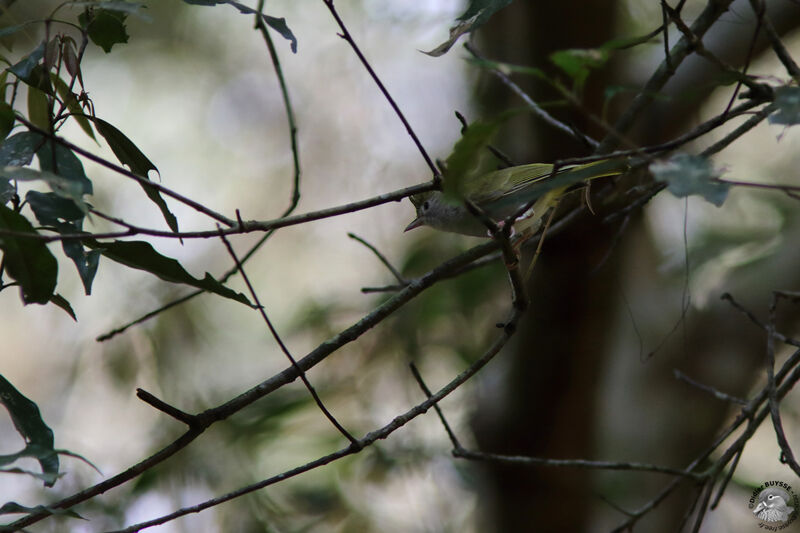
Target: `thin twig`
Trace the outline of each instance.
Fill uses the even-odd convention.
[[[362,238],[353,233],[349,232],[348,237],[362,244],[375,254],[376,257],[381,261],[397,280],[400,284],[396,287],[401,287],[407,284],[408,282],[401,274],[377,248]]]

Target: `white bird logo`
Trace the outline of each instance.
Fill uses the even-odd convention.
[[[795,509],[787,504],[790,498],[788,492],[776,487],[772,487],[766,489],[759,494],[759,502],[753,511],[757,518],[766,522],[777,522],[782,523],[787,521]]]

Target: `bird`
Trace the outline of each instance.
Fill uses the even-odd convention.
[[[775,488],[767,488],[759,494],[759,502],[753,510],[753,514],[759,519],[768,522],[786,522],[795,509],[789,506],[787,502],[789,498],[787,493],[781,489]]]
[[[461,181],[456,195],[436,190],[409,196],[416,210],[416,217],[404,230],[408,231],[423,226],[428,226],[438,230],[472,236],[488,236],[487,227],[467,209],[465,202],[471,202],[495,221],[500,221],[513,215],[532,202],[531,207],[514,222],[521,222],[516,229],[522,231],[532,228],[540,222],[543,216],[572,185],[602,177],[622,174],[629,168],[628,162],[624,160],[602,160],[586,164],[560,168],[554,173],[554,165],[546,163],[536,163],[514,166],[481,174]],[[443,187],[446,192],[448,187],[446,182]]]

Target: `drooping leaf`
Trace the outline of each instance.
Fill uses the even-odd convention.
[[[265,23],[270,27],[276,31],[283,37],[290,42],[290,48],[294,54],[297,50],[297,39],[286,23],[285,18],[280,18],[274,17],[261,13],[254,9],[234,0],[184,0],[187,4],[203,6],[212,6],[220,4],[229,4],[244,14],[255,14],[260,15]]]
[[[87,7],[79,17],[79,21],[82,27],[85,28],[92,42],[101,47],[108,54],[111,50],[113,45],[128,42],[129,37],[126,31],[125,20],[127,17],[127,13],[123,11],[91,7]]]
[[[800,123],[800,87],[790,87],[779,87],[774,90],[775,98],[774,103],[778,109],[768,117],[769,123],[790,126]]]
[[[58,94],[66,104],[67,108],[82,130],[96,142],[96,138],[90,122],[84,115],[81,107],[76,95],[70,91],[66,82],[54,73],[52,73],[51,78]],[[67,45],[65,49],[70,48]]]
[[[41,129],[46,131],[50,130],[49,106],[48,99],[45,93],[34,87],[28,87],[28,100],[27,98],[29,120]]]
[[[450,34],[448,39],[432,50],[424,53],[433,57],[438,57],[445,54],[455,43],[461,35],[474,31],[487,22],[493,14],[510,4],[512,0],[471,0],[466,11],[456,19],[459,22],[454,26],[450,28]]]
[[[28,475],[42,481],[46,484],[50,483],[51,485],[55,483],[56,480],[64,475],[62,472],[57,475],[53,475],[48,473],[39,473],[17,467],[13,467],[9,468],[0,469],[0,473],[4,473],[19,474]],[[0,526],[0,532],[2,529]]]
[[[52,431],[43,420],[37,405],[18,391],[7,379],[0,375],[0,401],[7,409],[17,430],[29,446],[34,446],[39,450],[37,458],[44,474],[58,476],[59,464],[58,456],[54,450],[54,436]],[[52,486],[55,481],[54,477],[49,483],[45,482],[45,486]]]
[[[3,252],[3,259],[6,273],[20,284],[22,299],[25,304],[32,303],[44,304],[50,301],[55,289],[57,281],[58,263],[43,241],[36,239],[6,235],[0,235],[0,248]],[[18,233],[29,233],[36,236],[34,228],[25,217],[2,205],[0,209],[0,228]]]
[[[165,281],[183,284],[214,293],[224,297],[238,301],[247,305],[251,305],[247,297],[230,289],[222,284],[207,273],[203,279],[195,278],[184,269],[178,261],[158,253],[148,242],[140,241],[124,241],[100,242],[86,239],[85,244],[89,247],[100,251],[102,255],[114,261],[132,268],[142,270],[150,273]]]
[[[98,132],[103,136],[118,159],[123,165],[127,165],[134,173],[147,179],[150,170],[158,171],[156,167],[127,136],[111,124],[101,119],[88,115],[82,115],[94,122]],[[158,206],[165,220],[172,231],[178,231],[178,221],[157,189],[142,183],[141,185],[150,200]]]
[[[677,197],[683,197],[691,195],[698,195],[717,206],[721,206],[726,199],[729,189],[729,185],[716,179],[722,174],[715,168],[709,159],[700,156],[679,153],[664,161],[657,161],[650,164],[649,169],[657,181],[665,182],[669,191]]]
[[[4,102],[0,102],[0,141],[4,140],[10,133],[15,123],[15,115],[12,107]]]
[[[75,185],[75,188],[83,194],[93,194],[93,188],[92,183],[87,177],[80,159],[69,149],[62,145],[53,141],[51,142],[45,142],[36,152],[40,167],[43,171],[47,171],[62,177]],[[52,149],[55,148],[55,156]]]
[[[84,218],[85,214],[75,203],[54,193],[43,193],[36,191],[27,191],[25,198],[40,224],[47,226],[55,226],[61,223],[72,223],[80,221]]]
[[[30,164],[34,154],[37,151],[44,141],[43,137],[37,133],[26,131],[15,134],[4,140],[0,146],[0,166],[17,166],[22,167]]]

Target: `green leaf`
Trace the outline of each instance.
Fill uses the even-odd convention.
[[[93,194],[93,189],[92,183],[87,177],[80,159],[69,149],[64,146],[53,141],[49,141],[44,143],[36,152],[40,167],[42,171],[50,172],[66,179],[82,194]],[[55,158],[52,152],[55,146]]]
[[[3,205],[9,202],[13,198],[16,193],[16,189],[12,183],[9,180],[0,178],[0,204]]]
[[[778,109],[768,117],[769,123],[790,126],[800,123],[800,87],[779,87],[774,90],[775,96],[774,104]]]
[[[704,157],[680,153],[665,161],[657,161],[650,164],[649,169],[657,181],[665,182],[669,191],[677,197],[685,197],[691,195],[699,195],[708,201],[719,207],[725,202],[729,189],[729,185],[717,180],[721,172],[715,169],[710,160]]]
[[[114,261],[132,268],[148,272],[165,281],[189,285],[251,306],[247,297],[230,289],[222,284],[207,273],[203,279],[194,278],[175,259],[164,256],[157,252],[147,241],[124,241],[102,242],[86,239],[85,244],[89,247],[100,251],[102,255]]]
[[[56,260],[42,240],[20,236],[0,235],[0,248],[3,252],[3,258],[5,269],[9,276],[19,283],[22,294],[22,299],[25,304],[34,303],[44,304],[50,301],[55,289],[57,281],[58,265]],[[21,233],[37,234],[28,220],[21,215],[4,206],[0,206],[0,229]]]
[[[0,102],[0,141],[4,140],[10,133],[15,123],[15,116],[13,108],[5,102]]]
[[[36,88],[28,86],[28,113],[30,122],[37,126],[41,129],[46,131],[50,131],[50,112],[48,99],[45,93]]]
[[[96,142],[96,138],[90,122],[86,117],[75,94],[70,91],[67,83],[54,73],[51,73],[51,79],[55,86],[57,92],[61,98],[66,104],[67,108],[82,130]]]
[[[118,159],[123,165],[127,165],[134,173],[147,179],[150,170],[158,171],[156,167],[139,149],[135,144],[118,129],[104,120],[88,115],[82,115],[94,122],[98,132],[103,136]],[[169,209],[165,201],[158,190],[143,183],[141,185],[147,195],[159,208],[167,224],[172,231],[178,231],[178,221]]]
[[[29,54],[8,69],[20,79],[21,79],[27,83],[32,72],[44,55],[45,47],[45,43],[43,42]]]
[[[474,31],[487,22],[493,14],[510,4],[512,0],[471,0],[466,11],[455,20],[460,21],[454,26],[450,28],[450,34],[448,39],[432,50],[424,53],[433,57],[438,57],[445,54],[455,43],[461,35]]]
[[[25,197],[34,214],[41,225],[54,227],[61,223],[74,223],[83,219],[86,213],[73,202],[69,199],[64,198],[54,193],[43,193],[36,191],[28,191]],[[78,230],[79,226],[74,229]]]
[[[0,375],[0,401],[8,410],[15,427],[28,445],[38,450],[37,457],[42,469],[43,474],[58,475],[59,459],[53,448],[54,440],[53,432],[42,419],[38,406],[32,401],[19,392],[10,382]],[[45,483],[46,486],[53,486],[55,479]]]
[[[34,154],[39,147],[43,144],[44,140],[42,136],[34,132],[25,131],[16,134],[4,140],[0,146],[0,167],[5,166],[15,166],[22,167],[30,164]]]
[[[126,12],[115,10],[87,7],[83,13],[79,16],[79,21],[82,27],[86,29],[92,42],[101,47],[106,53],[110,52],[114,44],[127,43],[129,38],[125,26]]]
[[[572,78],[577,87],[582,87],[589,75],[592,69],[596,69],[602,67],[607,61],[610,55],[608,50],[600,48],[594,49],[576,49],[560,50],[555,52],[550,55],[550,60],[571,78]]]
[[[445,194],[452,199],[459,200],[463,199],[465,193],[470,187],[471,182],[485,170],[481,163],[485,158],[487,153],[486,148],[501,125],[511,113],[505,113],[499,117],[488,121],[479,120],[471,123],[462,134],[461,138],[455,143],[453,150],[447,159],[443,182],[443,189]]]

